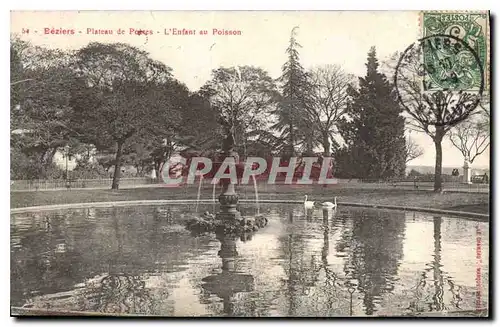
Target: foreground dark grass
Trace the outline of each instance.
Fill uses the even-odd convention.
[[[346,187],[339,185],[332,185],[327,187],[316,186],[261,185],[259,189],[259,199],[303,200],[306,193],[312,201],[332,201],[335,195],[338,202],[352,202],[379,205],[395,205],[432,208],[481,213],[489,213],[489,194],[463,193],[436,193],[420,190],[403,190],[395,188],[373,189]],[[188,187],[170,188],[159,187],[126,189],[118,190],[90,189],[47,191],[11,192],[11,208],[45,205],[76,203],[101,202],[137,200],[186,199],[197,199],[197,185],[192,185]],[[237,186],[237,191],[242,199],[255,199],[253,186]],[[201,199],[212,199],[213,188],[209,184],[201,190]],[[216,197],[220,193],[220,189],[216,188]]]

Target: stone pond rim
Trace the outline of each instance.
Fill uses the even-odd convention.
[[[10,209],[10,214],[15,214],[44,211],[66,210],[75,209],[98,208],[126,207],[141,206],[176,205],[195,203],[198,201],[194,199],[176,200],[134,200],[107,202],[94,202],[63,204],[46,205],[15,208]],[[338,202],[338,206],[353,207],[359,207],[379,209],[396,210],[440,214],[459,218],[477,218],[483,220],[489,220],[490,214],[477,213],[473,212],[458,211],[430,208],[391,205],[373,204],[346,202]],[[303,201],[297,200],[265,200],[263,199],[258,202],[264,204],[303,204]],[[252,204],[256,202],[252,200],[240,199],[239,203]],[[214,204],[213,200],[200,200],[199,204]]]

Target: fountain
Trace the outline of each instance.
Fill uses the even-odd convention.
[[[220,205],[220,210],[215,216],[205,213],[204,217],[195,217],[187,221],[186,227],[194,233],[201,233],[214,232],[225,235],[228,234],[242,234],[256,231],[260,228],[266,226],[268,221],[266,217],[260,215],[260,209],[255,217],[242,217],[237,208],[239,197],[235,190],[235,182],[229,178],[221,178],[220,182],[222,190],[218,198]],[[236,166],[228,167],[235,170],[240,165],[238,153],[234,151],[234,140],[232,134],[230,132],[223,142],[222,151],[223,159],[232,158],[232,164]],[[215,186],[213,189],[213,197],[215,192]],[[198,195],[197,204],[199,201],[199,191]],[[254,178],[254,189],[256,187]],[[256,199],[258,202],[258,194]]]

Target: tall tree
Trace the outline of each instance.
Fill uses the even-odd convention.
[[[278,80],[281,85],[282,98],[275,113],[277,115],[278,121],[272,127],[280,133],[282,138],[287,140],[287,145],[285,151],[290,157],[295,155],[297,145],[303,145],[303,149],[307,151],[311,151],[315,145],[316,138],[314,134],[315,130],[311,128],[308,122],[311,121],[307,107],[309,105],[309,97],[311,93],[311,84],[307,73],[300,63],[298,50],[301,46],[296,39],[296,29],[299,27],[294,27],[291,32],[288,48],[285,50],[289,58],[282,68],[282,74]]]
[[[215,69],[212,73],[212,79],[207,82],[202,88],[201,93],[205,95],[210,101],[211,106],[218,111],[221,122],[232,134],[237,148],[241,150],[242,154],[246,155],[246,146],[249,134],[258,130],[264,129],[267,122],[275,105],[278,95],[277,87],[267,72],[260,68],[249,66],[238,66],[236,67]]]
[[[331,149],[331,139],[332,141],[336,130],[336,123],[343,117],[347,110],[348,100],[348,87],[354,83],[354,77],[345,73],[339,65],[327,65],[312,69],[309,73],[312,85],[311,102],[307,108],[310,114],[312,125],[311,127],[319,131],[321,138],[321,142],[325,156],[329,156]]]
[[[183,120],[183,115],[189,105],[189,89],[183,84],[173,79],[160,85],[161,96],[155,96],[154,100],[163,102],[162,108],[157,111],[153,110],[155,118],[139,135],[142,141],[141,143],[148,151],[159,182],[160,171],[163,166],[170,158],[179,147],[179,142],[182,131],[186,127],[190,128],[192,126]]]
[[[11,116],[11,152],[16,152],[11,159],[29,161],[34,171],[28,175],[33,178],[44,178],[48,177],[45,172],[52,163],[53,157],[57,150],[68,143],[71,129],[68,122],[70,107],[70,92],[68,85],[72,84],[75,78],[70,66],[72,58],[69,53],[34,46],[17,38],[12,38],[11,43],[11,104],[10,108]],[[24,173],[20,171],[12,171],[18,177],[23,177]],[[12,162],[12,168],[24,166],[20,163]]]
[[[198,152],[214,151],[221,148],[221,143],[224,138],[223,132],[219,117],[220,113],[217,108],[210,104],[210,100],[203,91],[194,93],[189,96],[187,104],[182,112],[182,121],[179,128],[178,146],[183,150],[192,150]]]
[[[457,125],[449,132],[449,138],[452,145],[460,151],[466,161],[467,160],[471,163],[489,147],[490,141],[489,123],[482,120],[468,120]]]
[[[394,77],[394,82],[398,91],[398,98],[408,116],[409,126],[430,136],[434,142],[436,154],[435,161],[434,192],[442,192],[442,141],[446,134],[455,126],[469,117],[480,104],[484,85],[482,65],[477,55],[466,42],[448,35],[447,38],[437,37],[434,42],[453,42],[457,45],[442,50],[448,52],[454,49],[463,49],[470,60],[463,61],[453,54],[446,58],[447,65],[442,62],[438,63],[445,69],[452,66],[452,71],[447,71],[442,81],[452,86],[456,84],[457,88],[443,88],[424,92],[423,84],[429,76],[436,72],[436,67],[429,65],[421,65],[424,61],[424,53],[436,51],[431,40],[427,39],[413,44],[402,53],[396,66]],[[474,90],[458,89],[457,75],[453,70],[462,71],[472,71],[475,75],[479,75],[480,84],[478,88]]]
[[[189,94],[187,89],[183,84],[175,83],[166,92],[173,93],[171,97],[173,107],[179,109],[175,111],[168,110],[163,111],[149,127],[135,137],[130,147],[127,161],[138,167],[142,174],[149,173],[151,169],[155,170],[158,182],[161,182],[161,169],[174,153],[186,153],[193,152],[203,156],[212,153],[220,147],[223,138],[221,128],[219,124],[218,113],[200,93]]]
[[[339,124],[340,133],[346,144],[353,176],[358,178],[381,179],[397,176],[403,176],[405,171],[406,156],[404,130],[404,119],[401,115],[402,109],[397,101],[393,86],[382,73],[378,71],[378,61],[376,57],[376,51],[373,46],[368,53],[367,68],[367,75],[363,78],[359,78],[359,91],[349,87],[350,99],[348,106],[348,119],[343,119]]]
[[[150,58],[148,53],[126,44],[119,43],[111,44],[91,43],[77,52],[76,70],[82,82],[75,89],[73,95],[74,113],[73,118],[74,124],[90,143],[94,144],[99,148],[113,148],[115,155],[112,189],[118,189],[124,150],[132,137],[144,131],[150,131],[156,121],[169,122],[163,117],[176,109],[175,101],[171,100],[177,94],[167,91],[176,84],[172,77],[170,68],[163,64]],[[168,129],[169,125],[162,127]]]

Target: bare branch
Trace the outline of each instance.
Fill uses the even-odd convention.
[[[423,155],[424,151],[422,147],[417,144],[411,137],[408,137],[407,143],[406,146],[406,163],[407,163]]]
[[[480,121],[466,121],[454,127],[450,132],[449,138],[452,145],[460,151],[462,155],[472,163],[479,156],[489,147],[490,141],[490,137],[489,130],[484,129],[484,124]]]
[[[353,76],[346,73],[337,65],[327,65],[312,69],[309,73],[312,85],[310,106],[306,108],[313,119],[314,128],[319,131],[324,138],[332,134],[335,129],[336,123],[343,117],[347,110],[348,98],[348,89],[350,85],[354,84],[355,80]],[[329,140],[325,140],[323,146],[329,146]],[[329,149],[324,150],[329,152]]]

